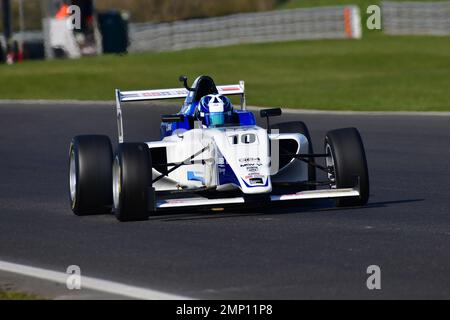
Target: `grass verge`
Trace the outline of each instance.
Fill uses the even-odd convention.
[[[450,37],[390,37],[379,34],[366,35],[362,40],[337,40],[303,41],[242,45],[219,48],[198,49],[166,53],[147,53],[122,56],[106,56],[69,60],[30,62],[12,66],[0,65],[0,99],[57,99],[112,100],[114,96],[114,88],[135,89],[175,87],[179,86],[177,79],[180,74],[187,74],[191,79],[201,74],[212,75],[219,84],[234,83],[241,79],[246,80],[249,104],[254,105],[333,110],[388,111],[450,111]]]
[[[7,290],[0,290],[0,300],[40,300],[44,299],[36,295],[25,293]]]

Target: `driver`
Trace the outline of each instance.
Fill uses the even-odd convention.
[[[207,127],[213,127],[222,126],[226,124],[232,123],[232,119],[233,107],[231,103],[230,99],[223,95],[216,94],[213,94],[202,97],[197,108],[196,117],[198,120],[202,121],[203,125]]]

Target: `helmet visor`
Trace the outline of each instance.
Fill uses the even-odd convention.
[[[215,112],[206,114],[205,115],[206,124],[209,126],[217,126],[224,125],[225,123],[225,114],[222,112]]]

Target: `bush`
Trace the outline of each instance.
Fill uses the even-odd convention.
[[[251,12],[264,11],[274,9],[280,2],[284,2],[287,0],[206,0],[192,0],[188,1],[184,0],[95,0],[97,10],[119,9],[130,12],[132,22],[160,22],[171,21],[194,18],[200,18],[225,15],[242,12]],[[26,30],[32,30],[41,29],[41,23],[42,17],[40,1],[24,1],[25,21]],[[12,0],[13,30],[19,30],[18,12],[19,0]],[[2,30],[2,24],[0,24],[0,33]]]
[[[188,1],[184,0],[97,0],[96,5],[99,10],[103,9],[114,8],[128,10],[131,15],[131,21],[136,22],[156,21],[160,22],[165,21],[171,21],[183,19],[200,18],[225,15],[234,13],[270,10],[275,7],[276,0],[229,0],[225,1],[221,0],[192,0]]]

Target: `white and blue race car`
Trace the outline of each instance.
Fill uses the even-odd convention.
[[[246,109],[245,89],[243,81],[235,85],[216,86],[212,78],[200,75],[190,88],[185,77],[179,77],[185,88],[137,91],[116,91],[116,102],[119,145],[114,153],[109,137],[100,135],[83,135],[74,137],[70,143],[69,181],[71,209],[77,215],[87,215],[113,212],[119,221],[145,220],[156,211],[172,208],[222,208],[235,205],[240,206],[247,204],[260,205],[272,202],[327,198],[335,198],[337,206],[358,206],[367,204],[369,193],[369,180],[365,152],[359,132],[354,128],[332,130],[326,134],[323,153],[314,153],[309,132],[305,124],[300,121],[281,123],[270,125],[268,118],[281,115],[280,108],[260,110],[260,115],[267,119],[267,129],[257,126],[254,114]],[[162,116],[160,141],[135,143],[125,142],[122,118],[122,105],[127,102],[175,99],[185,98],[180,113]],[[210,96],[209,100],[232,95],[240,96],[240,109],[234,108],[227,110],[226,121],[201,121],[207,118],[201,111],[200,105]],[[326,175],[322,182],[316,179],[316,169],[324,171]],[[316,163],[319,158],[326,159],[322,165]]]

